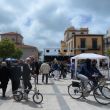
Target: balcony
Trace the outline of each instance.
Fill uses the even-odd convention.
[[[77,50],[100,50],[101,47],[99,46],[93,48],[92,46],[88,46],[84,47],[78,46]]]
[[[87,47],[84,47],[78,46],[79,47],[75,49],[77,50],[87,50]]]
[[[90,46],[92,47],[88,47],[87,50],[100,50],[101,47],[100,46],[94,47]]]

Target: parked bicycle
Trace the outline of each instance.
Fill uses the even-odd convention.
[[[72,82],[68,87],[68,94],[74,99],[87,98],[85,97],[89,96],[92,91],[93,91],[93,95],[96,101],[101,104],[105,105],[110,104],[110,89],[104,85],[106,85],[106,80],[104,79],[102,80],[101,78],[98,82],[98,85],[95,87],[92,86],[94,85],[90,82],[92,81],[88,82],[87,87],[87,91],[85,91],[84,83],[80,80],[73,80]]]
[[[36,77],[37,79],[36,75],[35,73],[32,77],[34,78],[34,90],[30,90],[34,92],[33,97],[32,96],[33,102],[37,103],[35,104],[40,104],[43,100],[43,96],[39,91],[37,88],[37,87],[36,83],[37,85],[36,81]],[[14,92],[13,96],[14,100],[18,101],[17,102],[21,101],[24,97],[24,95],[25,91],[24,93],[25,90],[23,86],[23,81],[21,78],[21,90],[18,90]]]

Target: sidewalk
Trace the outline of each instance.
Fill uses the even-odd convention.
[[[98,104],[95,100],[93,96],[90,96],[86,98],[89,100],[85,101],[83,100],[81,101],[72,99],[68,94],[67,87],[71,82],[70,78],[64,79],[60,79],[62,80],[57,81],[53,79],[49,79],[49,84],[47,85],[42,83],[41,81],[41,77],[40,75],[39,85],[37,86],[39,90],[43,95],[43,96],[44,99],[42,103],[38,105],[33,102],[32,100],[33,92],[30,92],[29,97],[29,101],[22,100],[21,102],[17,102],[12,99],[13,98],[9,98],[6,100],[4,100],[0,98],[0,110],[83,110],[81,109],[86,110],[108,110],[110,109],[110,105],[105,106]],[[12,96],[11,91],[11,83],[9,83],[6,96],[7,95],[10,96]],[[34,87],[33,81],[32,79],[32,84]],[[0,97],[1,95],[1,89],[0,91]]]

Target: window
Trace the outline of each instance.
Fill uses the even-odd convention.
[[[13,39],[12,37],[12,41],[15,41],[14,37]]]
[[[85,53],[85,50],[81,50],[81,53]]]
[[[47,53],[49,53],[49,50],[46,50]]]
[[[72,35],[76,34],[74,33],[76,32],[72,32]]]
[[[71,42],[71,48],[73,48],[73,39]]]
[[[81,38],[80,41],[80,48],[86,48],[86,39],[85,38]]]
[[[81,34],[84,34],[84,32],[81,32]]]
[[[64,52],[67,52],[67,50],[64,50]]]
[[[97,49],[97,38],[93,38],[92,41],[92,47],[93,49]]]

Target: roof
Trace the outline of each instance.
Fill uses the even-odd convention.
[[[109,57],[97,54],[91,53],[81,53],[83,54],[79,54],[73,57],[70,58],[72,59],[108,59]]]
[[[24,37],[20,34],[16,32],[6,32],[8,33],[3,33],[0,35],[18,35],[23,38]]]
[[[37,47],[29,45],[25,45],[23,44],[21,45],[16,45],[17,47],[22,48],[36,48],[37,50]]]
[[[71,26],[66,29],[67,30],[75,30],[75,27]]]
[[[104,34],[75,34],[75,36],[84,36],[82,37],[87,36],[104,36]]]

